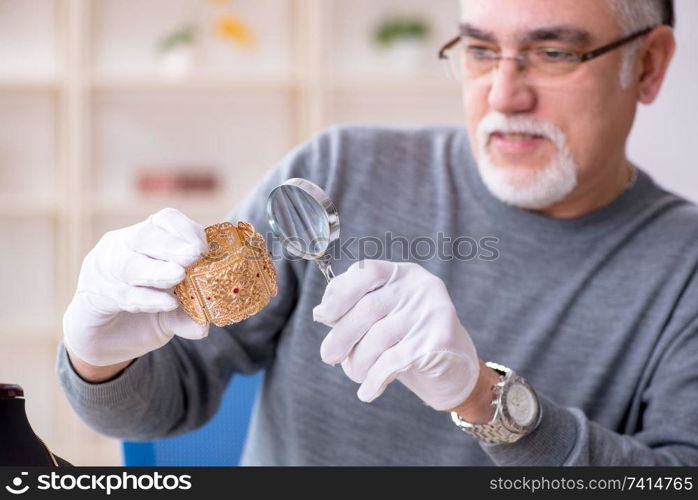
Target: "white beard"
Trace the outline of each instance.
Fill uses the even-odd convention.
[[[483,182],[492,194],[503,202],[523,209],[538,210],[548,207],[564,199],[577,185],[577,166],[566,144],[566,138],[563,132],[553,124],[533,117],[517,116],[510,117],[494,111],[482,119],[478,127],[477,139],[479,151],[478,169]],[[502,167],[495,164],[487,150],[487,145],[491,135],[495,131],[506,133],[524,133],[541,135],[552,141],[558,150],[548,165],[534,172],[527,171],[517,172],[515,167]]]

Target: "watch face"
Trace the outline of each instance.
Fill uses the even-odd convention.
[[[536,416],[537,403],[534,396],[531,391],[521,384],[514,383],[510,386],[506,396],[506,404],[508,412],[517,424],[525,427],[533,424]]]

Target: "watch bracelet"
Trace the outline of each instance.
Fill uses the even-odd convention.
[[[506,443],[510,444],[517,441],[525,435],[510,430],[505,427],[501,420],[501,399],[502,394],[501,389],[504,385],[505,381],[514,376],[518,376],[510,369],[503,365],[492,362],[486,362],[486,366],[496,371],[501,375],[499,381],[493,387],[494,397],[491,403],[496,409],[490,421],[484,424],[473,424],[462,419],[455,410],[451,412],[453,422],[463,431],[471,435],[481,441],[490,444],[502,444]],[[541,416],[539,411],[537,422],[533,428],[537,427]]]

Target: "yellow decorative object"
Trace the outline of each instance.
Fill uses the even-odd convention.
[[[243,46],[249,46],[253,43],[254,39],[253,33],[251,31],[243,20],[233,15],[222,15],[216,22],[214,28],[215,32],[224,39],[225,39]]]
[[[228,222],[206,227],[206,235],[209,246],[209,253],[195,264],[187,269],[185,279],[176,287],[174,292],[183,310],[197,323],[204,324],[212,323],[220,327],[241,321],[255,314],[265,307],[278,290],[276,272],[262,235],[256,232],[251,224],[239,221],[237,227]]]

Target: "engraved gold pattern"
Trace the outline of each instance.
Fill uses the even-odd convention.
[[[211,323],[221,327],[244,320],[262,310],[278,292],[276,272],[269,252],[262,235],[256,232],[251,224],[239,221],[237,227],[227,221],[206,228],[205,232],[209,246],[209,253],[195,264],[187,269],[185,278],[174,290],[181,308],[195,321],[203,325]]]

